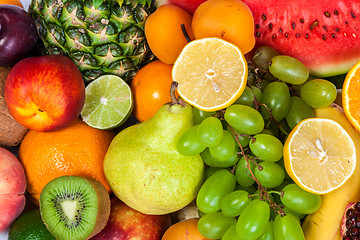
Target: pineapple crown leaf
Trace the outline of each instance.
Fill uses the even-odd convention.
[[[152,3],[152,0],[115,0],[118,2],[119,6],[123,6],[121,5],[125,2],[127,4],[132,4],[133,6],[134,7],[139,4],[145,7],[145,6],[150,7]],[[95,9],[96,9],[101,6],[101,4],[106,0],[93,0],[94,5]]]
[[[103,0],[93,0],[94,5],[95,9],[96,9],[101,6],[101,4],[105,1]]]
[[[118,3],[121,7],[123,3],[124,5],[124,1],[127,4],[132,4],[133,8],[134,7],[139,4],[144,7],[146,7],[144,6],[150,7],[152,3],[152,0],[117,0]],[[93,0],[96,1],[102,1],[100,0]]]

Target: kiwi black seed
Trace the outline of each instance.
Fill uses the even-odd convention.
[[[50,181],[43,189],[40,196],[40,211],[42,219],[49,231],[58,240],[83,240],[88,239],[100,232],[105,226],[108,220],[110,213],[110,198],[108,193],[103,185],[95,179],[76,176],[62,176]]]

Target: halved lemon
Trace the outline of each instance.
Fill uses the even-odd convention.
[[[242,52],[236,45],[216,37],[211,37],[194,40],[190,42],[184,47],[173,66],[172,73],[173,80],[178,83],[178,93],[182,99],[198,109],[205,111],[214,111],[226,108],[237,100],[243,92],[246,86],[248,71],[247,62]]]
[[[302,188],[307,191],[317,194],[326,194],[342,186],[353,174],[356,166],[356,149],[352,138],[342,126],[334,120],[322,118],[309,118],[298,123],[289,135],[284,145],[284,161],[286,170],[290,177]]]

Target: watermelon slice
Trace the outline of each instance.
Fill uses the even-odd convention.
[[[253,0],[244,0],[251,10],[253,14],[254,18],[256,42],[256,47],[266,45],[272,47],[280,53],[294,57],[301,61],[308,67],[310,74],[316,77],[326,77],[333,76],[345,73],[360,59],[360,0],[269,0],[265,1]]]

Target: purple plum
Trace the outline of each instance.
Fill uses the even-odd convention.
[[[30,15],[23,9],[17,6],[4,4],[0,4],[0,65],[5,66],[12,66],[19,61],[36,53],[37,43],[39,39],[36,28]]]

